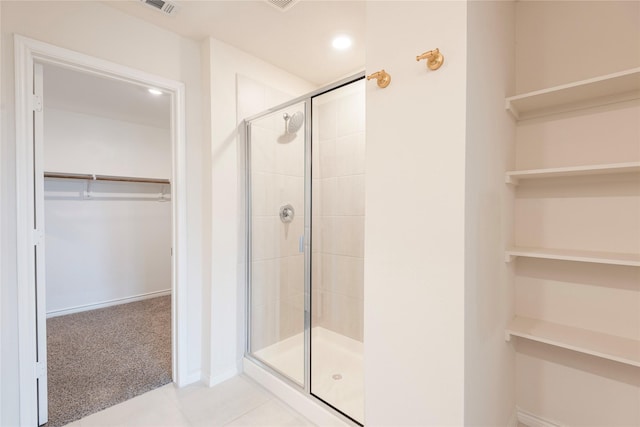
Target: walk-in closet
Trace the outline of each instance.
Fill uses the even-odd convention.
[[[49,426],[59,426],[158,387],[171,381],[171,241],[172,237],[170,97],[160,91],[117,80],[50,65],[36,65],[35,74],[42,72],[43,91],[42,100],[43,172],[46,310],[47,371]]]

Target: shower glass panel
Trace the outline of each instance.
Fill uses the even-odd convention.
[[[305,240],[305,157],[305,101],[253,120],[248,124],[249,178],[249,283],[250,305],[249,354],[304,387],[305,382]]]
[[[312,98],[313,119],[312,140],[313,161],[312,174],[312,232],[313,236],[311,298],[312,315],[311,334],[311,393],[360,423],[364,423],[363,378],[363,282],[364,236],[365,95],[364,79]]]
[[[247,119],[247,160],[248,340],[247,357],[273,373],[298,385],[301,392],[314,396],[357,423],[364,424],[363,388],[363,300],[365,105],[364,75],[361,74]]]

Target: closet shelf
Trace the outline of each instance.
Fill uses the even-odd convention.
[[[104,175],[84,174],[65,173],[53,172],[44,172],[44,178],[69,179],[91,180],[96,181],[110,181],[121,182],[142,183],[170,184],[170,180],[168,179],[139,177],[117,176]]]
[[[508,326],[504,337],[508,341],[514,336],[536,341],[571,350],[634,366],[640,367],[640,341],[568,326],[562,325],[541,320],[523,317],[515,317]]]
[[[548,259],[595,263],[616,265],[629,266],[640,266],[640,254],[605,252],[555,249],[524,247],[515,247],[506,251],[505,256],[505,261],[510,262],[516,257],[524,257]]]
[[[578,176],[600,175],[611,174],[635,173],[640,172],[640,162],[628,162],[625,163],[589,165],[585,166],[538,169],[529,170],[509,171],[505,174],[505,183],[510,184],[517,185],[520,180]]]
[[[506,98],[506,109],[511,112],[516,119],[521,120],[542,115],[575,110],[640,98],[640,67],[632,69],[557,86]]]

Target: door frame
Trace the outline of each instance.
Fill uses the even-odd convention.
[[[185,106],[185,83],[166,78],[15,34],[14,39],[15,70],[16,178],[17,241],[16,246],[18,295],[18,337],[20,393],[19,399],[21,425],[33,426],[38,424],[38,406],[36,380],[37,325],[36,318],[36,280],[33,246],[37,233],[33,228],[35,200],[34,188],[33,127],[32,103],[33,99],[33,75],[34,63],[50,64],[146,87],[156,87],[171,95],[172,173],[172,286],[172,380],[180,387],[188,383],[187,362],[187,305],[186,297],[187,275],[186,157]]]

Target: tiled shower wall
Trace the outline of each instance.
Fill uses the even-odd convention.
[[[304,233],[304,126],[295,134],[285,134],[283,112],[279,112],[254,121],[251,130],[251,142],[252,248],[252,349],[255,351],[304,331],[304,255],[299,249],[299,239]],[[291,204],[295,210],[293,222],[285,224],[281,221],[279,215],[280,206]],[[304,104],[299,104],[286,110],[291,115],[298,111],[304,112]]]
[[[313,165],[312,270],[313,326],[320,326],[357,340],[363,341],[363,277],[364,243],[364,172],[365,150],[365,99],[364,80],[355,83],[315,98],[313,106]]]

